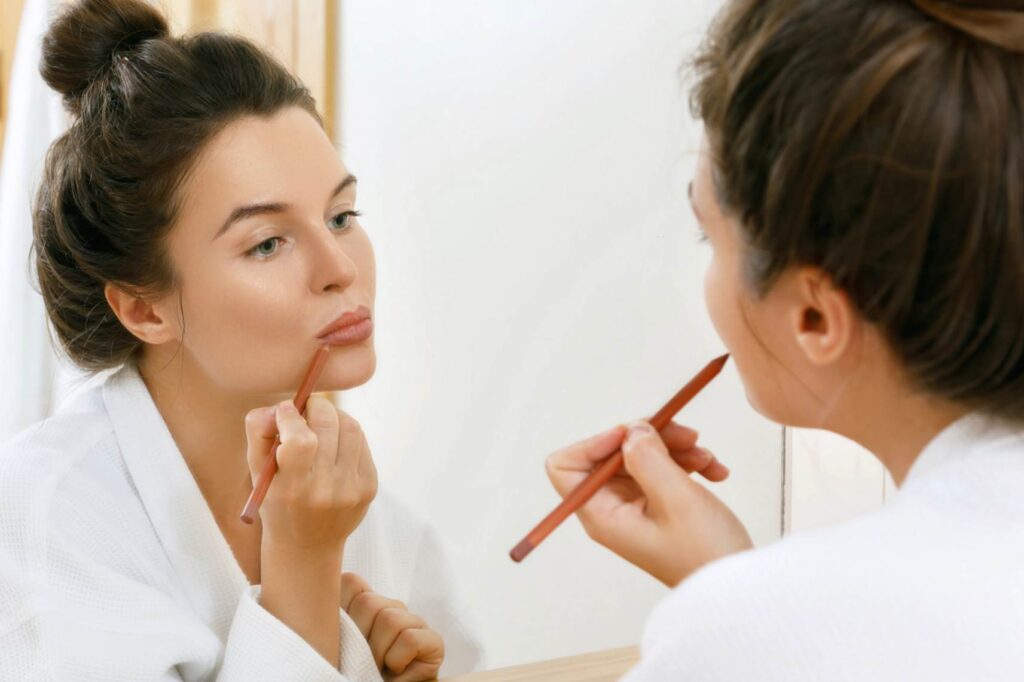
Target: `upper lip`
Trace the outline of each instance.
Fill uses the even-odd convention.
[[[355,310],[346,312],[341,315],[326,326],[316,335],[319,338],[326,336],[338,330],[363,321],[372,317],[369,309],[364,306],[359,306]]]

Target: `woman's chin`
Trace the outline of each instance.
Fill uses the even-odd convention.
[[[326,391],[339,391],[351,389],[367,383],[375,374],[376,366],[376,355],[371,347],[367,352],[352,354],[344,358],[339,355],[329,359],[323,375],[317,385],[317,390]]]
[[[757,390],[752,388],[744,382],[744,391],[748,404],[758,413],[763,417],[775,423],[790,426],[792,417],[783,410],[779,410],[777,405],[770,399],[761,395]]]

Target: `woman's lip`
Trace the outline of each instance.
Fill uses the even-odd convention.
[[[373,332],[373,321],[369,318],[365,318],[360,321],[339,328],[324,336],[318,337],[320,341],[332,345],[343,345],[355,343],[363,341],[369,338]]]
[[[346,312],[330,323],[317,334],[317,338],[324,338],[336,331],[345,327],[359,323],[370,318],[371,316],[369,309],[364,306],[360,306],[353,311]]]

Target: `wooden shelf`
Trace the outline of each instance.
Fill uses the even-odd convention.
[[[595,682],[612,682],[617,680],[639,660],[639,648],[634,646],[530,664],[450,678],[445,678],[444,682]]]

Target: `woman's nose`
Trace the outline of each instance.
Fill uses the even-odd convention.
[[[310,262],[314,265],[310,274],[315,291],[325,291],[333,288],[343,290],[352,284],[358,276],[358,267],[343,245],[340,238],[321,224],[314,232],[315,236],[312,245],[313,255]]]

